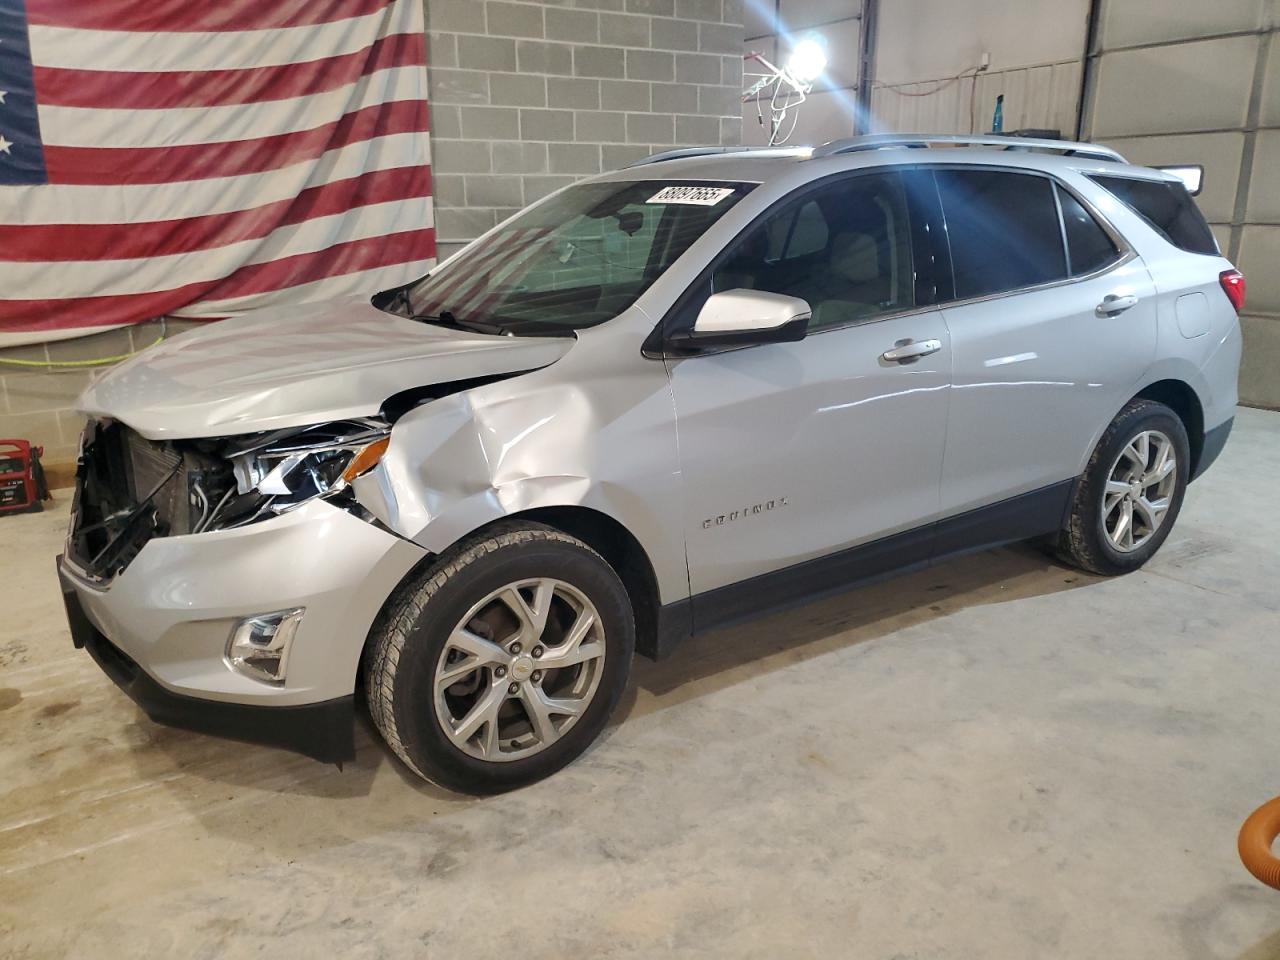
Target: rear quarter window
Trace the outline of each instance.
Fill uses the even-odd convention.
[[[1216,256],[1220,253],[1209,227],[1182,183],[1144,180],[1113,176],[1091,176],[1092,180],[1105,188],[1128,206],[1173,245],[1187,252]]]
[[[1063,221],[1071,276],[1080,276],[1094,273],[1117,261],[1120,257],[1120,252],[1111,238],[1074,195],[1059,186],[1055,185]]]

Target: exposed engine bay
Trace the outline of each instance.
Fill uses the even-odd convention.
[[[386,447],[391,424],[378,418],[359,418],[309,427],[223,438],[160,442],[147,439],[120,422],[105,420],[91,421],[85,428],[77,480],[73,525],[68,544],[69,554],[88,575],[105,581],[123,570],[149,539],[240,527],[291,510],[319,497],[344,497],[356,508],[347,486],[351,478],[372,467]]]

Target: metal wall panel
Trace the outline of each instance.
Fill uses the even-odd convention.
[[[1240,267],[1247,277],[1250,312],[1263,312],[1273,316],[1280,312],[1280,261],[1280,225],[1250,225],[1244,230],[1238,259]]]
[[[1098,62],[1092,129],[1094,137],[1242,128],[1246,122],[1258,43],[1254,34],[1209,40],[1128,49],[1105,53]]]
[[[1271,43],[1264,71],[1263,86],[1261,94],[1259,122],[1265,126],[1280,126],[1280,43]]]
[[[1273,0],[1217,0],[1213,3],[1192,3],[1187,0],[1099,0],[1097,41],[1089,56],[1085,135],[1114,145],[1134,161],[1150,165],[1197,163],[1204,165],[1206,181],[1198,204],[1212,223],[1223,251],[1241,267],[1249,284],[1244,318],[1245,352],[1241,381],[1243,402],[1280,408],[1280,273],[1274,266],[1280,259],[1280,42],[1274,35],[1280,23],[1280,5]]]
[[[1240,131],[1212,134],[1182,134],[1128,138],[1108,137],[1106,143],[1118,150],[1131,162],[1144,165],[1201,165],[1204,169],[1203,191],[1197,199],[1198,206],[1212,224],[1225,225],[1229,242],[1229,227],[1235,208],[1239,172],[1244,144],[1244,134]]]
[[[1253,161],[1253,168],[1245,214],[1245,223],[1268,224],[1280,224],[1280,129],[1263,129],[1258,131]]]
[[[880,0],[877,10],[875,81],[881,84],[906,83],[957,76],[979,67],[983,53],[989,54],[992,73],[1083,58],[1090,0]]]
[[[879,132],[969,133],[990,131],[996,97],[1003,93],[1003,129],[1010,130],[1027,128],[1056,129],[1070,137],[1074,132],[1081,81],[1081,64],[1079,60],[980,73],[976,79],[966,77],[950,82],[929,81],[901,86],[877,86],[872,89],[873,128]]]
[[[1103,4],[1099,28],[1100,43],[1104,48],[1111,49],[1137,45],[1207,37],[1258,29],[1266,5],[1265,0],[1181,0],[1177,2],[1136,2],[1120,0]]]

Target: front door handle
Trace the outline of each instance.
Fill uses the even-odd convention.
[[[897,342],[893,348],[884,352],[880,358],[886,362],[909,363],[941,350],[942,346],[941,341],[937,339],[932,339],[917,341],[906,339]]]
[[[1139,302],[1139,297],[1132,295],[1121,295],[1111,294],[1106,296],[1096,308],[1096,314],[1100,317],[1113,317],[1133,307]]]

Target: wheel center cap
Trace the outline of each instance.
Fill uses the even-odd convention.
[[[527,656],[523,655],[516,658],[512,663],[510,669],[510,673],[513,679],[518,682],[522,682],[528,680],[534,671],[534,664],[532,659]]]
[[[1135,481],[1130,484],[1130,496],[1137,499],[1141,497],[1143,489],[1141,483],[1137,481]]]

